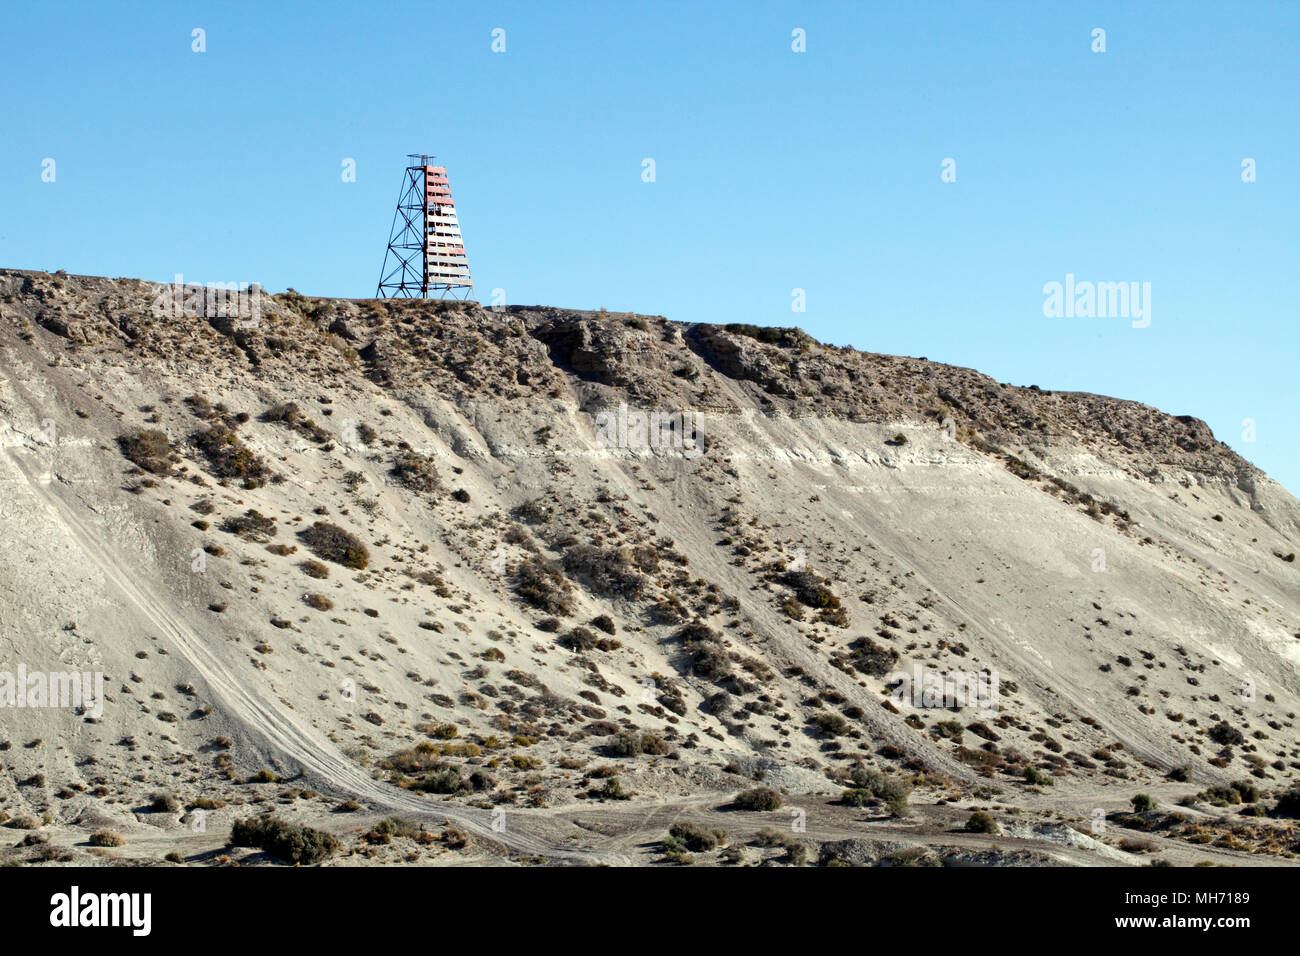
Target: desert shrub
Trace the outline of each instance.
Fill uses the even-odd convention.
[[[880,677],[886,676],[894,669],[899,659],[899,653],[893,649],[879,644],[869,637],[863,636],[850,643],[850,662],[855,669],[866,675]]]
[[[860,788],[850,788],[842,791],[841,802],[845,805],[857,808],[864,808],[873,805],[877,802],[874,793],[869,790]]]
[[[849,772],[849,780],[853,786],[843,791],[840,801],[847,805],[861,808],[884,805],[893,816],[906,816],[910,810],[908,800],[911,790],[910,782],[898,776],[888,776],[858,763]]]
[[[594,618],[589,622],[591,626],[596,628],[607,634],[612,635],[616,634],[616,628],[615,623],[609,615],[602,614]]]
[[[331,610],[334,606],[334,602],[327,597],[318,593],[311,592],[304,595],[303,599],[306,604],[319,611],[326,611]]]
[[[653,549],[642,547],[600,548],[589,545],[581,545],[567,549],[563,559],[565,571],[585,579],[597,593],[607,596],[617,596],[635,600],[644,593],[650,582],[641,571],[642,566],[652,570],[657,564],[657,554]]]
[[[542,503],[540,499],[532,499],[521,504],[512,511],[513,516],[518,520],[531,524],[539,524],[549,520],[553,512],[552,508]]]
[[[154,812],[178,812],[180,808],[179,802],[171,793],[164,791],[158,791],[151,794],[150,810]]]
[[[379,763],[381,767],[404,774],[416,774],[425,772],[435,767],[443,766],[439,746],[430,742],[422,742],[411,748],[399,751]]]
[[[459,768],[449,765],[440,765],[435,767],[421,779],[417,785],[418,789],[427,793],[440,794],[454,794],[468,791],[472,788],[472,784],[462,776]]]
[[[1259,789],[1252,781],[1246,780],[1239,780],[1234,782],[1230,785],[1232,789],[1238,793],[1241,803],[1250,804],[1257,802],[1260,796]]]
[[[953,720],[943,720],[936,723],[933,729],[937,732],[940,737],[950,739],[960,743],[964,738],[965,729],[959,721]]]
[[[759,786],[741,792],[734,798],[733,805],[738,809],[748,811],[771,811],[779,809],[782,805],[782,799],[779,792],[769,787]]]
[[[390,837],[409,838],[414,838],[422,829],[419,825],[399,817],[387,817],[374,826],[374,831]]]
[[[632,731],[621,731],[611,739],[606,748],[611,756],[624,757],[635,756],[646,754],[659,756],[669,753],[670,748],[661,738],[649,733],[642,734]]]
[[[842,736],[850,730],[851,726],[847,720],[839,714],[823,711],[818,711],[811,719],[811,723],[824,735],[830,737]]]
[[[178,864],[183,864],[185,861],[183,855],[176,851],[170,851],[164,857],[165,861]]]
[[[602,651],[611,651],[620,647],[621,643],[606,637],[598,637],[586,628],[580,627],[575,627],[567,634],[560,638],[559,643],[563,646],[576,652],[581,652],[594,649]]]
[[[1140,793],[1134,796],[1130,801],[1135,811],[1140,812],[1150,811],[1156,809],[1156,801],[1148,795]]]
[[[313,578],[322,579],[328,578],[329,574],[328,566],[318,561],[309,559],[301,563],[299,566],[305,574]]]
[[[1222,721],[1208,730],[1208,735],[1212,741],[1222,746],[1241,745],[1246,741],[1241,731]]]
[[[596,638],[592,632],[582,627],[575,627],[560,639],[561,645],[576,652],[580,652],[592,649],[596,646]]]
[[[689,823],[675,823],[670,827],[668,840],[663,841],[666,849],[684,848],[693,852],[704,852],[713,849],[727,840],[727,833],[720,829],[712,829]]]
[[[1189,782],[1191,778],[1191,767],[1187,765],[1181,765],[1171,769],[1167,775],[1167,779],[1177,782]]]
[[[1053,781],[1051,776],[1035,767],[1031,766],[1026,766],[1023,775],[1024,780],[1029,784],[1039,786],[1052,785]]]
[[[299,532],[299,536],[309,549],[318,557],[354,569],[363,569],[367,567],[369,560],[368,550],[359,538],[339,526],[330,523],[317,521],[313,523],[310,527]]]
[[[629,800],[634,795],[627,791],[617,777],[609,777],[601,787],[595,789],[591,792],[599,798],[617,800]]]
[[[223,425],[217,424],[192,434],[190,440],[204,455],[215,475],[222,478],[236,478],[242,480],[245,487],[256,488],[266,483],[271,478],[271,471],[256,454],[242,444],[234,430]]]
[[[720,634],[701,621],[695,621],[684,626],[674,636],[682,643],[688,654],[691,671],[698,676],[714,681],[725,680],[732,675],[728,656],[723,646]]]
[[[674,599],[656,601],[648,609],[647,613],[653,622],[659,624],[677,624],[686,619],[686,613],[680,602]]]
[[[404,486],[418,492],[431,493],[440,489],[441,485],[440,477],[432,459],[412,452],[408,452],[398,456],[395,460],[390,473]]]
[[[631,731],[622,731],[612,738],[607,747],[608,752],[615,756],[636,756],[642,753],[641,735]]]
[[[771,344],[779,347],[805,349],[815,344],[815,340],[802,330],[795,327],[764,327],[740,323],[731,323],[723,326],[728,333],[744,336],[766,344]]]
[[[997,834],[999,830],[997,823],[991,814],[986,811],[976,811],[966,820],[965,831],[976,833]]]
[[[1280,795],[1273,812],[1278,816],[1294,818],[1300,818],[1300,787],[1294,787]]]
[[[222,523],[222,530],[236,535],[247,540],[258,542],[265,542],[275,535],[277,531],[275,519],[265,516],[253,509],[249,509],[243,515],[227,517]]]
[[[90,836],[89,841],[91,845],[99,847],[120,847],[126,845],[126,840],[119,834],[111,830],[105,829],[101,829],[96,831]]]
[[[272,817],[261,817],[236,821],[232,828],[229,842],[231,846],[254,847],[286,861],[306,865],[313,865],[327,858],[339,848],[339,841],[329,833],[299,824],[288,823]]]
[[[330,438],[329,433],[318,425],[310,418],[304,415],[296,403],[288,402],[271,407],[260,416],[262,421],[276,423],[285,424],[319,444],[325,444]]]
[[[840,607],[840,601],[834,594],[825,580],[814,572],[806,571],[789,571],[779,576],[777,580],[793,589],[798,600],[806,606],[818,609],[832,609]]]
[[[942,866],[941,862],[926,847],[916,846],[897,850],[887,854],[881,858],[882,862],[894,867],[921,867]]]
[[[159,430],[132,429],[117,438],[117,443],[124,456],[142,470],[158,475],[167,476],[172,475],[172,466],[179,458],[166,434]]]
[[[531,605],[550,614],[565,616],[571,613],[571,589],[561,570],[552,563],[538,556],[528,556],[521,561],[516,572],[515,589],[517,594]]]

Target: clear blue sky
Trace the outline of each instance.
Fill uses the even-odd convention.
[[[407,152],[432,151],[447,165],[480,300],[502,287],[510,303],[642,311],[680,320],[800,325],[822,340],[978,368],[1005,382],[1116,395],[1206,419],[1220,438],[1300,493],[1297,265],[1300,261],[1300,3],[562,3],[9,3],[0,37],[5,113],[0,150],[0,265],[163,280],[248,281],[320,295],[372,296]],[[1081,280],[1151,282],[1151,326],[1138,330],[1125,318],[1044,318],[1043,285],[1070,273]],[[806,289],[806,313],[791,312],[792,289]],[[940,182],[943,159],[955,159],[957,182]],[[206,53],[191,52],[193,28],[206,30]],[[1256,160],[1257,182],[1240,181],[1245,157]],[[806,30],[806,53],[791,52],[793,29]],[[343,159],[356,159],[356,183],[341,181]],[[642,159],[656,160],[656,182],[642,182]],[[55,159],[56,182],[41,182],[43,159]],[[1096,27],[1106,29],[1106,53],[1091,51]],[[505,29],[506,53],[490,50],[496,27]],[[1256,442],[1242,441],[1244,418],[1256,421]]]

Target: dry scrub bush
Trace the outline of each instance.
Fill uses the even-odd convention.
[[[339,526],[330,523],[317,521],[313,523],[310,527],[299,532],[299,536],[304,543],[317,557],[351,568],[360,570],[366,568],[369,562],[368,551],[363,542],[354,535]]]

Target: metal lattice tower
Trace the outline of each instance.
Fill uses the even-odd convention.
[[[472,281],[445,167],[431,165],[432,154],[409,154],[377,291],[376,298],[412,298],[451,297],[469,299],[473,293]]]

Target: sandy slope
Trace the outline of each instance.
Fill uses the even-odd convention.
[[[153,321],[143,283],[0,273],[0,527],[10,545],[0,556],[0,668],[97,667],[107,675],[108,703],[98,722],[57,710],[15,712],[0,797],[7,813],[48,813],[65,838],[107,821],[146,846],[209,844],[249,811],[271,809],[351,834],[362,819],[329,811],[348,795],[377,810],[451,823],[514,855],[630,862],[672,813],[719,806],[758,779],[784,789],[809,810],[808,842],[928,829],[927,846],[990,841],[951,832],[952,807],[1022,811],[1019,835],[1058,862],[1117,862],[1116,851],[1033,828],[1064,819],[1084,829],[1092,807],[1114,814],[1143,789],[1167,806],[1212,784],[1250,778],[1271,802],[1300,768],[1294,713],[1300,693],[1300,590],[1296,584],[1300,504],[1195,423],[1115,400],[1010,389],[965,370],[624,316],[397,306],[288,298],[271,303],[255,333],[196,318]],[[889,705],[889,676],[852,665],[862,637],[899,655],[890,672],[921,664],[940,673],[996,671],[1003,685],[997,713]],[[705,454],[601,445],[594,414],[624,402],[635,408],[702,410]],[[831,803],[855,762],[912,781],[913,820],[859,819]],[[393,758],[450,722],[467,748],[440,763],[491,779],[453,797],[419,791],[425,769],[393,776]],[[219,477],[191,439],[220,419],[280,478],[255,489]],[[367,543],[370,567],[308,578],[301,530],[319,519],[338,523]],[[569,610],[553,633],[520,589],[531,554],[561,567]],[[644,559],[635,596],[611,589],[571,562],[584,545]],[[178,455],[169,476],[134,470],[115,444],[131,428],[160,428]],[[179,817],[146,810],[156,789],[220,801],[207,837],[188,836]],[[730,677],[693,667],[682,625],[694,619],[715,633]],[[814,570],[845,611],[823,621],[787,579],[794,569]],[[604,613],[620,646],[575,653],[556,638]],[[619,756],[608,747],[617,729],[661,737],[666,755]],[[220,530],[250,508],[276,520],[269,545]],[[438,488],[411,489],[393,469],[410,452],[436,465]],[[635,795],[629,805],[594,796],[610,773]],[[1189,863],[1201,849],[1161,835],[1167,858]],[[1221,722],[1244,736],[1226,748],[1206,735]],[[1227,810],[1229,826],[1287,827]],[[264,417],[292,400],[301,426]],[[1026,785],[1026,766],[1049,775],[1051,787]],[[653,607],[677,602],[681,621],[667,623]],[[265,766],[287,783],[246,782]],[[1192,779],[1168,784],[1165,774],[1185,764]],[[583,817],[596,823],[582,840],[569,831]],[[328,597],[327,611],[303,603],[307,592]]]

